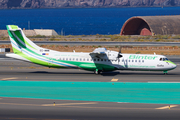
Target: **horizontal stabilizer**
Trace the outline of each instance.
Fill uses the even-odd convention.
[[[18,27],[19,26],[13,25],[8,25],[9,31],[20,31],[22,29]]]

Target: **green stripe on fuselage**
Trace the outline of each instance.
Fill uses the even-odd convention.
[[[164,61],[175,65],[177,65],[171,61]]]

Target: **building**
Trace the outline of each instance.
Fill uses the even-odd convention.
[[[174,16],[140,16],[132,17],[125,22],[121,30],[120,36],[121,35],[154,35],[158,34],[162,35],[173,34],[180,34],[180,15],[176,15]]]

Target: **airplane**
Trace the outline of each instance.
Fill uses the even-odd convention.
[[[6,56],[9,57],[29,62],[37,64],[44,66],[55,68],[64,68],[81,69],[89,71],[94,71],[95,74],[99,74],[103,72],[109,71],[122,70],[146,71],[163,71],[164,74],[167,74],[168,71],[176,68],[177,66],[163,55],[149,54],[125,54],[121,53],[121,49],[119,52],[108,50],[105,48],[96,48],[93,52],[89,53],[79,52],[72,51],[74,52],[61,52],[44,48],[38,46],[25,36],[25,35],[22,30],[22,29],[15,25],[6,25],[7,29],[13,50],[14,53],[7,53]]]

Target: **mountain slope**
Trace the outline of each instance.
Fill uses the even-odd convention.
[[[19,8],[52,8],[77,7],[121,7],[125,6],[130,7],[142,7],[159,6],[179,6],[180,4],[180,0],[0,0],[0,9],[4,9]]]

